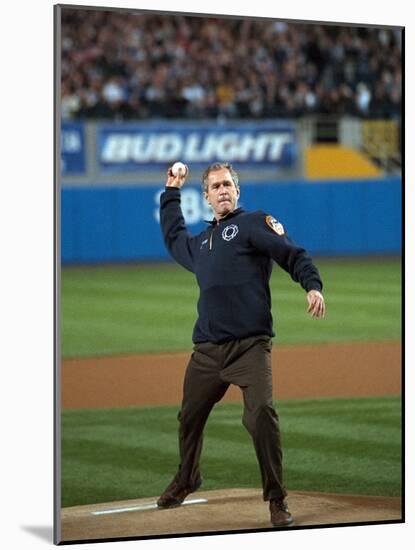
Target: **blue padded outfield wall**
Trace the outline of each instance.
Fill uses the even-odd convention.
[[[259,182],[241,185],[241,199],[239,205],[249,210],[263,210],[281,221],[289,235],[313,255],[347,255],[400,254],[402,231],[402,194],[400,177],[376,180],[367,180],[310,182],[270,183]],[[121,185],[111,187],[103,185],[85,188],[65,186],[61,194],[61,258],[63,264],[164,260],[169,258],[163,243],[158,218],[159,196],[164,187]],[[202,197],[200,185],[191,181],[182,189],[182,204],[189,231],[194,234],[202,230],[206,225],[203,220],[213,218]]]

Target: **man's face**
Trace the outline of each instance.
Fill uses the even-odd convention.
[[[207,190],[204,194],[204,196],[207,201],[212,207],[214,211],[216,219],[221,219],[234,210],[236,207],[240,192],[233,181],[230,173],[228,169],[224,168],[210,172],[207,182]]]

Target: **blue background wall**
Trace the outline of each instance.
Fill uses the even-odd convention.
[[[263,209],[281,221],[292,238],[307,249],[312,255],[399,254],[401,250],[402,222],[402,195],[400,177],[379,180],[306,182],[292,182],[285,184],[260,183],[242,184],[240,206],[250,210]],[[151,186],[131,186],[80,188],[68,186],[62,189],[61,200],[61,256],[63,264],[76,263],[93,263],[169,259],[162,240],[157,215],[158,196],[162,188]],[[190,183],[183,189],[188,191],[193,199],[188,226],[191,233],[197,233],[205,227],[204,220],[208,214],[201,198],[199,185]]]

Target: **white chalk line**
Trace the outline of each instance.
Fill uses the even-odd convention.
[[[140,511],[154,509],[159,509],[156,503],[153,504],[148,504],[131,507],[127,507],[115,509],[103,510],[91,512],[92,515],[100,515],[120,513],[127,512],[136,511]],[[181,506],[186,505],[207,503],[209,501],[206,499],[192,499],[183,502]]]

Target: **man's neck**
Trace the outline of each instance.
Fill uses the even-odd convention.
[[[223,220],[225,219],[232,214],[239,208],[237,207],[234,208],[234,209],[228,212],[222,216],[220,216],[215,214],[215,218],[217,222],[218,223]]]
[[[232,211],[230,211],[228,212],[222,216],[215,215],[215,216],[217,223],[218,223],[223,220],[231,214],[234,212]]]

